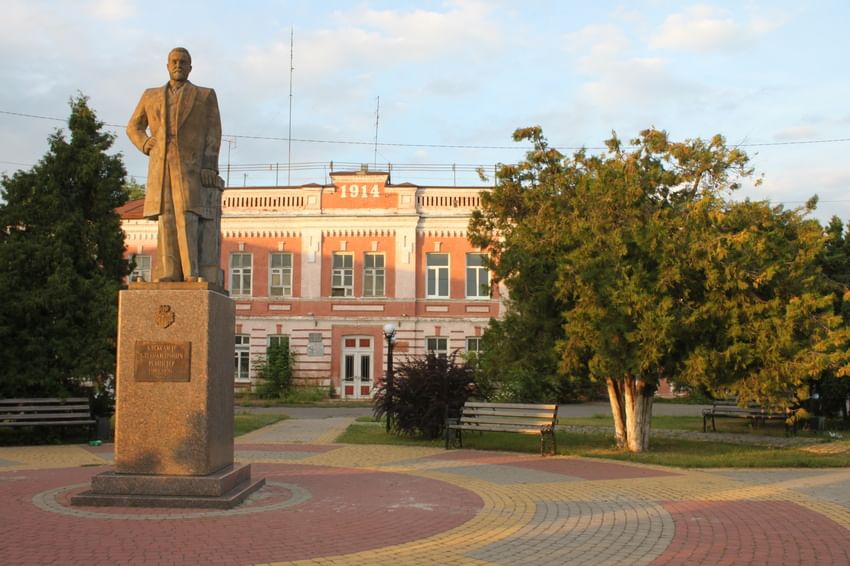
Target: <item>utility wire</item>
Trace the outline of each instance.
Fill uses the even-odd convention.
[[[449,144],[397,143],[349,140],[331,140],[252,135],[230,134],[224,134],[228,137],[242,139],[274,141],[294,141],[304,143],[353,145],[363,145],[387,147],[466,149],[515,150],[530,149],[530,146],[513,145],[513,146]],[[735,147],[761,147],[816,144],[843,143],[850,142],[850,138],[833,138],[831,139],[788,141],[736,144]],[[67,122],[67,119],[0,110],[0,114],[62,122]],[[563,150],[604,150],[608,148],[600,146],[568,146],[551,144],[552,148]],[[126,125],[104,123],[105,126],[123,129]]]

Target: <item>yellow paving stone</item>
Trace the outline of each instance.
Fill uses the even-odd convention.
[[[45,446],[0,447],[0,460],[17,462],[0,468],[0,471],[11,471],[21,469],[59,468],[63,467],[89,465],[102,465],[110,462],[95,455],[79,445]]]

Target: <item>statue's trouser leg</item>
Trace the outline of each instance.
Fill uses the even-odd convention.
[[[177,176],[175,170],[168,165],[165,176],[168,196],[173,204],[175,231],[175,235],[181,268],[183,282],[198,277],[198,216],[192,212],[186,211],[185,204],[181,191],[175,188],[179,186],[180,178],[173,179],[172,175]],[[171,146],[168,151],[172,151]]]
[[[155,280],[176,281],[182,281],[182,276],[177,237],[174,208],[171,196],[170,184],[166,175],[165,185],[162,192],[162,211],[158,218],[157,248],[158,254],[158,265]]]
[[[190,212],[184,212],[175,214],[177,229],[177,237],[180,250],[180,256],[184,280],[188,280],[199,276],[198,265],[198,216]]]

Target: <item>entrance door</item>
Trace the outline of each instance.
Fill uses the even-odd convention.
[[[373,389],[372,372],[373,346],[373,338],[366,336],[349,336],[343,338],[342,358],[342,389],[343,397],[352,399],[371,398]]]

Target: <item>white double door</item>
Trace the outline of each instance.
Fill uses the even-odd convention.
[[[351,399],[372,398],[374,382],[372,373],[374,350],[373,338],[369,336],[345,336],[342,341],[342,389],[343,397]]]

